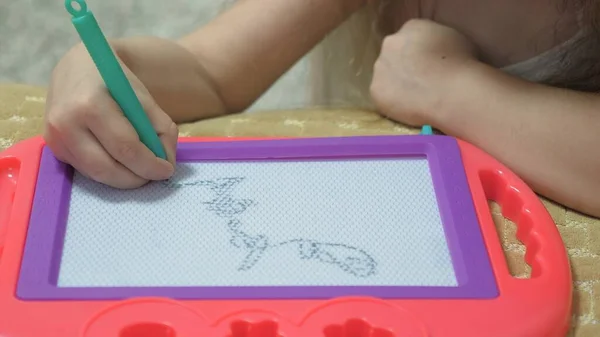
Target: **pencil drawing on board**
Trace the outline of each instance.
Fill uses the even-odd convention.
[[[316,241],[309,238],[291,238],[287,240],[278,242],[271,242],[268,236],[261,234],[254,234],[248,233],[243,229],[244,225],[237,217],[246,211],[250,207],[258,204],[252,199],[239,199],[233,196],[233,191],[236,185],[240,184],[245,178],[241,177],[232,177],[210,180],[199,180],[191,182],[181,182],[167,181],[162,184],[169,188],[205,188],[211,190],[214,196],[211,200],[202,202],[206,209],[224,220],[224,226],[230,234],[230,244],[237,248],[248,251],[246,256],[237,269],[241,271],[251,270],[267,254],[277,254],[276,249],[292,249],[296,251],[299,259],[306,260],[311,260],[336,267],[348,274],[361,278],[365,278],[376,274],[377,263],[371,255],[362,249],[342,243]]]

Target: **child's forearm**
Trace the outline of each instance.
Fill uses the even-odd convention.
[[[230,112],[238,112],[244,110],[266,91],[277,79],[330,32],[364,4],[367,0],[240,0],[229,10],[205,26],[180,40],[180,43],[197,56],[206,72],[209,74],[225,105]]]
[[[165,39],[153,37],[130,37],[128,38],[111,40],[111,44],[119,58],[130,71],[140,80],[154,100],[171,118],[176,124],[225,115],[226,109],[213,83],[196,58],[175,42]]]
[[[512,169],[526,181],[537,192],[569,207],[594,216],[600,216],[600,95],[575,92],[529,83],[506,75],[497,70],[478,64],[472,70],[452,81],[451,97],[446,109],[437,116],[434,126],[444,132],[465,140],[483,149]]]

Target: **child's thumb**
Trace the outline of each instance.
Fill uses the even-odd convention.
[[[167,160],[174,165],[175,165],[178,136],[178,127],[172,120],[168,114],[162,110],[158,104],[152,98],[147,98],[141,102],[147,114],[160,139],[166,153]]]

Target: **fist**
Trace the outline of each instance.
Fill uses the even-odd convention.
[[[374,74],[370,89],[372,98],[380,113],[398,122],[413,126],[421,126],[427,124],[434,124],[435,114],[441,110],[453,91],[460,90],[452,85],[453,81],[477,61],[474,45],[469,42],[465,37],[455,30],[427,20],[411,20],[404,24],[402,28],[395,34],[384,38],[380,55],[374,66]]]

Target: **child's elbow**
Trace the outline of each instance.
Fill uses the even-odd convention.
[[[588,182],[583,184],[584,188],[578,193],[581,197],[572,208],[576,211],[580,212],[593,217],[600,218],[600,164],[596,172],[597,172]]]
[[[580,210],[579,211],[585,215],[600,219],[600,202],[596,201],[593,202],[587,205]]]
[[[589,207],[589,211],[587,213],[592,216],[600,219],[600,187],[594,190],[596,191],[593,194],[591,199],[592,199]]]
[[[596,190],[596,196],[593,195],[593,192],[590,196],[590,198],[586,198],[586,200],[583,200],[578,203],[573,205],[572,209],[577,212],[596,218],[600,218],[600,191]]]

